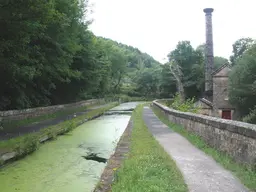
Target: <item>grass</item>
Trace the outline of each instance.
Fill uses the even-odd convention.
[[[131,146],[130,151],[127,155],[127,159],[125,160],[121,168],[117,170],[116,178],[112,186],[112,192],[141,192],[145,191],[150,192],[164,192],[168,191],[183,192],[188,191],[187,187],[180,172],[175,163],[154,138],[147,128],[142,118],[142,113],[143,105],[139,105],[134,111],[132,116],[134,125],[131,138]]]
[[[217,150],[211,147],[197,135],[193,134],[194,133],[189,132],[181,126],[173,123],[168,120],[160,110],[160,109],[153,108],[154,113],[155,113],[160,120],[174,131],[185,137],[189,141],[198,148],[200,149],[210,156],[211,156],[220,164],[225,168],[230,171],[233,172],[236,177],[240,179],[243,184],[250,189],[254,191],[256,191],[256,167],[251,166],[237,163],[228,155]]]
[[[70,131],[77,127],[84,119],[90,119],[105,112],[106,111],[118,105],[118,103],[117,102],[113,102],[108,105],[108,106],[92,110],[85,114],[72,119],[73,120],[68,120],[56,125],[48,127],[43,129],[38,132],[27,134],[26,135],[11,139],[10,140],[0,141],[0,152],[12,152],[14,151],[18,153],[18,158],[19,158],[28,154],[36,150],[37,150],[40,145],[40,144],[39,140],[45,136],[47,136],[52,139],[56,139],[57,135],[65,133]]]
[[[56,112],[43,115],[37,117],[29,118],[21,120],[17,120],[7,121],[7,120],[2,122],[2,129],[6,130],[10,130],[16,129],[21,126],[23,126],[37,122],[41,121],[58,117],[64,116],[77,112],[81,112],[86,110],[94,106],[99,104],[93,104],[95,105],[84,106],[76,108],[69,109],[58,111]]]

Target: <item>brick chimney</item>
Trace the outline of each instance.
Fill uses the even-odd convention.
[[[212,13],[214,9],[212,8],[205,8],[203,11],[205,12],[206,28],[206,38],[205,57],[205,93],[211,101],[212,97],[213,87],[213,81],[212,77],[213,69],[214,58],[213,53],[213,41],[212,22]]]

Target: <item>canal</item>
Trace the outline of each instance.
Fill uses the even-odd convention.
[[[56,140],[48,142],[42,145],[39,150],[26,157],[23,159],[10,164],[0,169],[0,189],[4,192],[13,192],[15,191],[24,192],[89,192],[93,190],[99,179],[107,163],[90,160],[84,158],[90,154],[97,154],[100,158],[108,159],[114,151],[115,147],[126,127],[129,121],[131,114],[128,112],[136,107],[139,102],[131,102],[129,103],[125,103],[110,110],[116,113],[109,113],[91,121],[87,122],[65,135],[59,136]],[[117,113],[121,110],[121,114]]]

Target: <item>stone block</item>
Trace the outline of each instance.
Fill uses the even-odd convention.
[[[208,116],[178,111],[167,107],[161,104],[156,101],[153,101],[153,106],[159,109],[165,113],[170,121],[174,123],[182,125],[185,129],[201,137],[206,143],[220,151],[224,152],[231,156],[234,160],[238,162],[247,163],[253,165],[256,163],[256,125],[237,121],[229,120]]]

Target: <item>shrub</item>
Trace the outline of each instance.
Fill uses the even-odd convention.
[[[46,130],[47,134],[48,137],[53,140],[57,139],[57,131],[53,128],[51,127]]]
[[[199,109],[199,107],[197,107],[193,104],[195,103],[195,98],[188,99],[183,102],[181,100],[181,96],[178,94],[177,93],[173,99],[171,104],[169,104],[170,107],[176,110],[182,111],[183,112],[187,112],[198,113]]]
[[[72,121],[68,122],[67,129],[66,128],[67,132],[69,132],[76,128],[77,126],[74,120],[70,120]]]
[[[254,106],[254,109],[250,111],[250,113],[243,118],[242,121],[249,123],[251,123],[255,124],[256,122],[256,106]]]
[[[39,145],[39,140],[37,135],[27,135],[27,136],[23,138],[20,142],[17,143],[15,147],[15,151],[18,153],[18,157],[27,155],[28,154],[32,152],[37,150]]]

